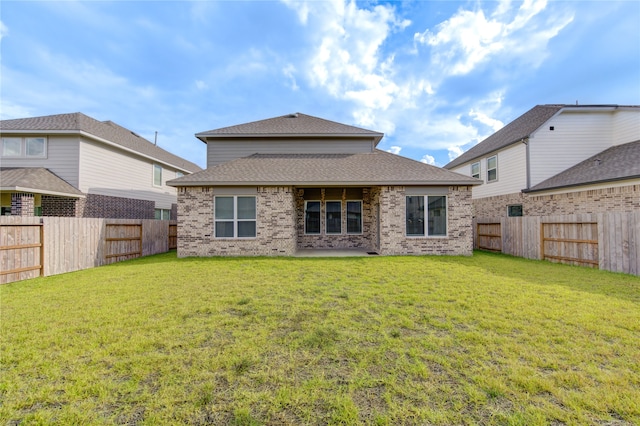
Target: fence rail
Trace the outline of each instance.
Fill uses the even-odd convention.
[[[483,249],[487,246],[495,251],[499,248],[502,253],[532,259],[544,259],[558,262],[588,266],[610,271],[640,275],[640,212],[583,214],[560,216],[474,218],[474,248]],[[493,241],[489,244],[481,239],[491,233],[495,240],[499,234],[500,242]]]
[[[166,252],[171,249],[170,227],[175,227],[175,221],[52,217],[13,217],[1,216],[0,221],[0,284],[42,276],[46,276],[75,271],[103,265],[137,257]]]

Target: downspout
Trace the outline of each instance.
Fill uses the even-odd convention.
[[[530,188],[531,179],[530,174],[530,151],[529,140],[528,138],[524,138],[520,141],[526,146],[526,190],[529,190]]]

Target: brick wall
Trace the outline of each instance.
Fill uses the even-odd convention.
[[[297,190],[295,196],[296,201],[297,243],[298,249],[349,249],[356,248],[370,251],[376,250],[375,241],[376,223],[373,216],[374,209],[371,202],[371,192],[370,188],[363,188],[362,199],[362,234],[346,234],[347,220],[345,213],[346,209],[346,198],[343,194],[342,205],[342,234],[325,234],[325,201],[324,196],[325,190],[321,190],[321,200],[320,224],[321,233],[314,235],[307,235],[304,233],[305,225],[304,200],[301,189]]]
[[[478,199],[473,201],[475,217],[500,217],[507,216],[507,205],[514,204],[523,204],[523,216],[536,216],[559,215],[608,212],[630,212],[640,210],[640,185],[631,185],[627,186],[614,187],[551,195],[539,195],[518,193]]]
[[[438,255],[471,255],[473,250],[472,210],[471,187],[463,186],[458,187],[454,186],[449,187],[447,198],[447,237],[406,237],[406,207],[405,188],[400,186],[385,186],[380,189],[379,197],[381,222],[380,227],[380,247],[379,251],[381,255],[421,255],[425,254]]]
[[[92,194],[87,194],[82,217],[105,218],[140,219],[155,219],[155,202],[153,201],[135,199]]]
[[[33,217],[35,208],[35,199],[34,194],[30,193],[11,193],[11,216],[21,216],[25,217],[28,216]]]
[[[184,187],[178,189],[178,257],[197,256],[255,256],[294,255],[296,247],[295,201],[292,187],[259,187],[256,198],[257,220],[256,238],[246,239],[214,239],[214,202],[213,189],[209,187]]]
[[[79,212],[77,208],[79,201],[84,205],[84,199],[71,198],[58,196],[42,195],[41,200],[42,212],[42,216],[69,217],[78,217]]]

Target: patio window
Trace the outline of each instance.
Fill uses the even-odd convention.
[[[216,196],[214,201],[215,205],[214,211],[215,233],[216,238],[256,238],[256,196]]]
[[[347,219],[347,234],[362,234],[362,201],[347,201],[346,211]]]
[[[340,201],[327,201],[325,206],[326,214],[326,234],[340,234],[342,231],[341,224],[342,226],[342,218],[341,211],[342,209]]]
[[[305,234],[320,234],[320,201],[305,201]]]
[[[406,196],[406,236],[447,236],[447,196],[442,196],[420,195],[418,196]]]

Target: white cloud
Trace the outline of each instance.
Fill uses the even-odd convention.
[[[490,117],[484,113],[478,111],[474,111],[474,109],[470,109],[469,115],[475,120],[479,122],[488,126],[495,132],[499,130],[504,127],[504,123],[501,121]]]
[[[386,151],[392,153],[396,155],[399,155],[402,148],[399,146],[392,146]]]
[[[464,153],[464,149],[459,146],[454,145],[447,147],[448,151],[448,156],[450,161],[452,161]]]
[[[436,165],[436,162],[434,157],[430,155],[426,154],[425,154],[420,161],[420,162],[431,165]]]
[[[299,90],[294,73],[296,72],[296,67],[292,64],[287,64],[282,70],[284,75],[289,79],[290,83],[291,89],[295,91]]]
[[[480,8],[473,10],[460,10],[452,17],[436,26],[434,30],[427,29],[423,32],[414,34],[414,41],[419,44],[429,46],[431,50],[431,63],[445,75],[462,75],[467,74],[491,58],[504,57],[516,58],[537,66],[545,56],[548,41],[573,20],[573,15],[560,13],[555,17],[541,14],[547,6],[547,0],[526,0],[521,3],[514,16],[510,1],[506,0],[499,3],[494,13],[487,17],[484,10]]]
[[[8,27],[1,21],[0,22],[0,41],[5,37],[8,35],[9,31]]]
[[[207,90],[209,87],[207,83],[201,80],[196,80],[195,84],[197,89],[202,91],[203,90]]]

